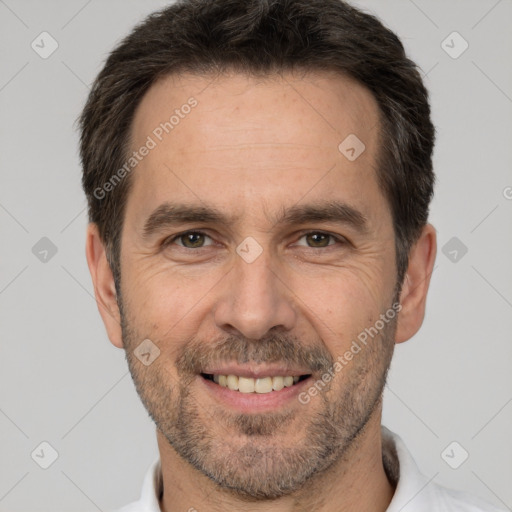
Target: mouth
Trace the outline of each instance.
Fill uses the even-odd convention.
[[[209,398],[222,407],[239,412],[251,414],[255,413],[276,412],[296,406],[300,392],[312,382],[313,376],[306,368],[292,367],[285,364],[264,364],[251,362],[242,364],[230,362],[203,368],[197,376],[200,386]]]
[[[291,375],[261,375],[257,377],[246,376],[231,374],[209,373],[200,373],[202,378],[219,386],[239,393],[248,394],[266,394],[279,392],[285,388],[291,388],[311,377],[311,374]]]

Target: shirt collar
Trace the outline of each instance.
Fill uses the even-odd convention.
[[[144,480],[140,499],[138,505],[137,511],[146,512],[161,512],[159,501],[163,492],[163,484],[160,458],[158,457],[151,465],[146,474]],[[131,512],[129,509],[125,512]]]
[[[385,471],[390,482],[395,488],[395,492],[386,512],[404,512],[406,505],[414,499],[429,482],[426,477],[422,474],[409,451],[400,437],[385,427],[381,425],[383,463]]]

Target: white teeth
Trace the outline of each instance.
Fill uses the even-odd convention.
[[[272,378],[270,377],[266,377],[264,378],[259,378],[255,380],[254,389],[256,393],[267,393],[272,391]]]
[[[234,375],[228,375],[227,378],[227,387],[231,390],[238,390],[239,388],[239,378]]]
[[[276,391],[283,389],[284,385],[284,378],[280,376],[276,376],[278,377],[273,377],[272,382],[273,389]]]
[[[238,390],[243,393],[253,393],[255,389],[255,383],[253,378],[238,377]]]
[[[214,374],[213,377],[214,382],[233,391],[238,391],[244,393],[255,393],[264,394],[273,391],[280,391],[285,387],[289,387],[298,382],[300,377],[298,376],[282,376],[254,378],[249,378],[233,375],[222,375]]]

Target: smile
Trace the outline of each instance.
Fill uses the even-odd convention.
[[[263,376],[256,378],[233,375],[233,374],[226,375],[220,374],[210,374],[202,373],[201,376],[206,379],[212,381],[222,387],[227,388],[232,391],[236,391],[247,394],[252,393],[265,394],[275,391],[279,391],[286,387],[290,387],[307,378],[311,375]]]

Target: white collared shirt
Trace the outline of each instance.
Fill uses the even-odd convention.
[[[382,444],[384,468],[389,479],[396,487],[394,496],[386,512],[506,512],[505,508],[497,508],[469,494],[445,488],[431,481],[420,472],[414,460],[400,437],[382,425]],[[140,499],[121,508],[116,512],[161,512],[159,505],[159,497],[162,491],[162,478],[159,458],[150,467],[147,472],[144,481]]]

